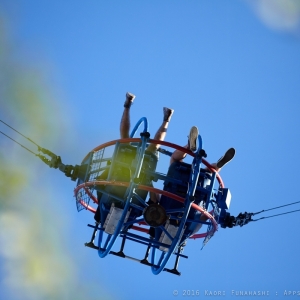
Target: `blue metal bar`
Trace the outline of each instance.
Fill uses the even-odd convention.
[[[212,177],[210,185],[208,191],[209,195],[209,199],[212,199],[213,195],[213,189],[215,182],[216,178],[216,174],[215,171],[212,175]],[[207,211],[210,203],[210,202],[211,201],[207,201],[206,204],[205,208]]]
[[[103,247],[105,250],[107,246],[112,236],[113,235],[108,235]]]
[[[146,207],[148,205],[144,202],[146,201],[138,195],[138,194],[134,192],[133,194],[133,198],[134,197]]]
[[[104,228],[102,226],[98,236],[98,246],[101,250],[102,246],[101,248],[103,235]]]
[[[191,168],[191,172],[190,176],[188,193],[187,193],[189,197],[193,197],[195,193],[199,177],[199,171],[201,163],[201,157],[197,155],[196,156],[193,160],[193,162]]]
[[[136,186],[133,182],[133,179],[138,178],[140,174],[143,162],[146,147],[148,139],[146,136],[141,136],[142,144],[137,150],[137,163],[136,161],[137,167],[134,176],[130,180],[130,184],[127,190],[125,195],[126,201],[124,209],[121,217],[119,221],[111,238],[109,238],[110,242],[106,244],[105,251],[98,250],[98,255],[102,258],[106,256],[109,252],[113,246],[124,224],[125,219],[132,200],[132,196],[134,192]],[[137,124],[134,130],[136,130],[143,121],[144,123],[144,132],[148,126],[146,118],[141,118]],[[114,154],[112,163],[110,171],[109,170],[108,180],[110,180],[111,173],[113,168],[115,158],[115,154]],[[116,146],[118,150],[119,144],[117,141]],[[116,148],[114,153],[117,153]],[[100,239],[98,243],[101,243]],[[134,131],[133,135],[136,132]]]
[[[155,181],[155,182],[159,179],[163,181],[164,181],[168,178],[165,174],[153,172],[154,171],[148,171],[146,170],[145,172],[146,174],[151,176],[152,178],[153,176],[153,181]]]
[[[149,243],[142,241],[141,241],[137,239],[132,238],[124,234],[120,234],[120,237],[126,237],[126,239],[139,243],[147,246],[149,245]]]
[[[126,234],[121,234],[120,237],[126,237],[126,239],[131,240],[131,241],[139,243],[144,245],[148,246],[150,246],[148,245],[152,243],[148,243],[138,240],[139,239],[135,239],[125,235]],[[174,255],[179,256],[184,258],[188,258],[189,257],[180,253],[175,253],[177,252],[173,253]],[[158,267],[160,266],[155,266]]]
[[[127,226],[132,224],[137,223],[144,221],[144,220],[143,216],[142,218],[131,220],[133,221],[129,221],[125,223],[124,222],[124,226]]]
[[[128,237],[136,238],[136,239],[150,243],[157,247],[161,246],[164,247],[168,248],[169,246],[169,245],[162,243],[153,239],[148,238],[140,236],[139,235],[128,232],[122,234],[126,235],[126,239]]]
[[[159,260],[158,263],[159,267],[161,265],[164,257],[166,253],[166,252],[163,251]],[[169,256],[167,260],[168,261],[170,256]],[[170,248],[169,251],[170,253]]]
[[[200,152],[202,149],[202,139],[200,135],[198,135],[198,143],[199,145],[197,153],[193,161],[191,168],[191,172],[189,182],[188,191],[185,199],[184,208],[184,215],[182,216],[180,224],[176,235],[173,240],[165,257],[165,253],[163,252],[160,257],[158,265],[161,266],[158,268],[152,267],[152,272],[156,275],[160,273],[164,268],[175,248],[177,247],[183,232],[184,228],[187,218],[193,199],[198,181],[199,176],[202,157],[200,156]],[[152,255],[152,260],[151,262],[154,266],[155,254],[156,250],[157,249],[153,248]]]
[[[106,256],[109,252],[114,244],[123,226],[124,221],[128,210],[130,205],[130,201],[126,201],[126,203],[121,217],[117,225],[113,234],[114,235],[110,235],[111,237],[111,239],[108,235],[107,239],[111,240],[109,244],[106,243],[105,251],[101,251],[101,250],[98,251],[98,255],[102,258]],[[132,189],[131,188],[129,195],[132,193]],[[99,245],[100,248],[100,243]],[[100,242],[100,240],[98,241]],[[100,235],[99,236],[100,238]]]
[[[135,208],[142,211],[144,210],[144,208],[137,205],[133,203],[131,203],[131,207]]]
[[[175,209],[170,209],[166,210],[166,214],[175,213],[183,213],[184,212],[184,208],[179,208]]]
[[[191,206],[191,202],[187,205],[186,203],[184,214],[181,220],[177,233],[173,239],[173,241],[171,245],[170,246],[165,258],[160,265],[160,266],[158,269],[153,267],[151,268],[153,273],[153,274],[157,275],[163,270],[169,259],[174,250],[180,241],[181,236],[184,229],[184,226],[186,222],[187,216],[189,212]],[[152,255],[152,259],[155,259],[155,253],[156,249],[152,247],[154,254]],[[162,253],[161,256],[165,256],[166,255]],[[154,261],[152,261],[152,264],[155,265]],[[159,259],[162,260],[162,257]]]
[[[147,138],[144,136],[142,136],[141,139],[142,139],[142,143],[141,147],[138,147],[137,150],[138,154],[137,159],[137,167],[135,171],[135,173],[133,177],[134,179],[139,177],[141,170],[143,161],[146,148],[146,146],[148,138]]]
[[[146,117],[142,117],[136,124],[132,131],[130,135],[130,138],[133,138],[137,130],[143,121],[144,125],[144,129],[143,132],[147,132],[148,130],[148,122]]]

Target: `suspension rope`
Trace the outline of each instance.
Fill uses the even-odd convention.
[[[299,203],[300,203],[300,201],[296,201],[298,202],[295,202],[288,204],[272,208],[264,210],[258,212],[253,214],[254,215],[260,214],[260,213],[276,209],[292,205]]]
[[[258,219],[252,220],[250,221],[258,221],[260,220],[269,218],[278,216],[292,213],[300,211],[300,209],[296,210],[283,213],[273,215],[265,217],[262,217]]]
[[[7,135],[1,131],[0,132],[1,133],[13,141],[18,144],[25,149],[36,156],[38,154],[35,153],[31,150],[15,140]]]
[[[253,216],[264,212],[273,210],[288,206],[293,205],[300,203],[300,201],[296,201],[298,202],[295,202],[283,205],[268,209],[260,211],[256,213],[252,213],[251,215]],[[286,212],[273,215],[259,218],[259,219],[252,220],[252,219],[249,221],[258,221],[264,219],[275,217],[279,216],[296,212],[299,212],[300,210],[300,209],[296,210]]]
[[[1,119],[0,122],[1,122],[6,125],[6,126],[10,128],[16,132],[20,135],[27,139],[28,140],[39,148],[42,148],[32,140],[21,133],[3,121]],[[1,133],[7,136],[8,137],[7,135],[2,132]],[[28,150],[27,148],[21,145],[23,147],[27,149]],[[13,140],[13,139],[9,137],[9,138]],[[19,144],[18,141],[17,143]]]

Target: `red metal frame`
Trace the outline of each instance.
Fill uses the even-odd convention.
[[[89,153],[98,151],[109,146],[111,146],[117,143],[117,142],[122,143],[134,143],[141,142],[141,138],[127,138],[125,139],[119,139],[110,141],[106,143],[100,145],[93,149],[93,150]],[[193,157],[195,157],[195,155],[192,151],[188,149],[170,142],[162,141],[151,139],[150,138],[148,142],[154,144],[158,144],[173,148],[177,150],[179,150]],[[218,172],[214,169],[212,165],[207,162],[203,157],[202,160],[203,164],[212,172],[215,172],[216,174],[217,179],[221,187],[224,188],[224,184],[222,179]],[[88,154],[84,159],[83,161],[87,158]]]
[[[88,195],[90,196],[94,203],[98,203],[97,199],[88,189],[84,188],[88,186],[101,185],[111,185],[127,187],[129,186],[129,182],[107,181],[95,181],[93,182],[87,182],[80,185],[76,187],[74,191],[75,195],[76,195],[79,189],[83,188]],[[100,145],[93,149],[83,160],[84,162],[90,153],[98,151],[105,148],[116,144],[117,142],[122,143],[136,143],[141,142],[141,138],[127,138],[123,139],[119,139],[110,141]],[[149,186],[139,185],[138,184],[137,189],[145,190],[151,192],[164,195],[173,199],[180,202],[184,203],[184,198],[178,196],[169,192],[158,189]],[[195,153],[188,149],[173,143],[151,139],[149,139],[148,142],[154,144],[158,144],[166,146],[183,152],[195,158]],[[216,221],[212,215],[204,210],[204,209],[193,203],[192,208],[196,209],[208,217],[212,221],[213,227],[213,233],[217,230],[218,226]],[[218,181],[220,185],[220,187],[224,188],[224,184],[222,179],[218,172],[214,169],[212,165],[202,158],[202,162],[211,172],[215,172]],[[94,213],[96,212],[96,210],[82,201],[79,201],[86,209]],[[147,233],[149,229],[133,225],[132,229]],[[190,237],[194,239],[206,237],[208,233],[203,233],[199,234],[195,234]],[[144,225],[145,224],[140,223],[140,225]]]
[[[96,181],[92,182],[87,182],[79,185],[75,188],[74,192],[75,196],[81,188],[85,189],[85,187],[99,185],[110,185],[117,186],[128,187],[130,183],[129,182],[111,181]],[[209,233],[197,234],[196,236],[196,234],[189,238],[197,239],[195,238],[202,238],[208,235],[209,234],[213,233],[218,230],[218,225],[216,221],[212,215],[206,211],[201,207],[193,203],[191,206],[193,208],[204,214],[208,219],[210,219],[213,225],[213,229]],[[149,192],[153,192],[159,194],[164,195],[177,201],[184,203],[185,199],[175,194],[165,191],[153,187],[142,185],[137,185],[136,188],[137,189],[145,190]],[[90,211],[94,213],[97,211],[82,201],[79,202],[84,206]],[[133,229],[143,232],[145,232],[145,228],[136,226],[134,226]]]

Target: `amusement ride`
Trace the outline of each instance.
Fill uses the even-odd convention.
[[[230,206],[231,196],[230,190],[224,186],[223,180],[210,163],[205,160],[207,155],[202,147],[202,137],[198,134],[198,148],[194,152],[178,145],[169,142],[150,139],[147,118],[143,117],[139,120],[130,134],[130,138],[114,140],[103,144],[95,148],[86,155],[80,165],[63,165],[61,158],[52,152],[42,147],[6,123],[0,120],[4,124],[37,146],[38,154],[10,137],[1,131],[0,132],[39,158],[50,167],[59,170],[76,182],[74,193],[78,212],[84,210],[89,211],[94,218],[94,224],[88,224],[92,232],[90,240],[84,245],[97,251],[100,258],[112,255],[133,260],[151,268],[152,273],[156,275],[164,271],[177,275],[181,274],[178,269],[180,258],[189,258],[182,253],[189,239],[203,239],[203,248],[219,228],[231,228],[235,226],[243,226],[251,222],[288,213],[299,211],[295,210],[254,220],[251,218],[256,214],[294,204],[300,201],[265,210],[255,213],[240,213],[237,217],[231,216],[228,210]],[[156,155],[146,150],[149,143],[162,145],[171,149],[184,152],[192,157],[192,164],[177,161],[170,165],[167,175],[156,171],[158,159]],[[144,246],[143,251],[138,258],[126,255],[126,247],[128,242],[138,243]],[[151,192],[160,195],[160,201],[155,203],[147,197]],[[159,153],[171,156],[172,152],[159,147]],[[163,190],[153,187],[154,182],[163,182]],[[133,138],[141,125],[143,129],[140,134],[140,138]],[[174,257],[173,264],[169,267],[172,255]],[[204,232],[198,233],[200,227],[204,227]],[[120,242],[116,243],[119,238]]]

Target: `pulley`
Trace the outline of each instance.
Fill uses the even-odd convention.
[[[151,204],[145,208],[143,213],[144,219],[147,224],[152,227],[158,227],[162,225],[166,222],[167,218],[166,212],[164,208],[160,205],[155,203],[153,204]]]

